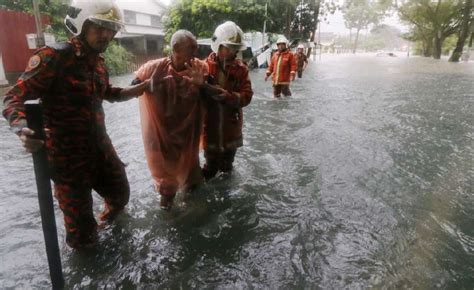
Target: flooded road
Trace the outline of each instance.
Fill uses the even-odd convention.
[[[146,164],[141,138],[137,100],[118,104],[105,104],[108,131],[121,158],[126,163],[132,193],[127,212],[100,233],[100,244],[96,249],[80,254],[66,248],[62,216],[56,205],[60,244],[67,288],[75,289],[88,288],[150,288],[303,289],[364,289],[369,288],[472,289],[474,279],[474,63],[452,63],[421,58],[383,58],[367,56],[323,56],[322,61],[311,62],[303,77],[292,84],[293,96],[279,100],[272,99],[271,84],[263,82],[264,70],[251,72],[255,95],[253,101],[244,111],[244,146],[237,154],[232,177],[220,176],[202,187],[184,203],[170,213],[159,210],[159,196],[154,192]],[[19,140],[8,131],[6,121],[0,121],[0,197],[0,288],[49,288],[49,279],[31,159],[20,147]],[[115,84],[126,85],[131,81],[132,75],[114,78]],[[95,195],[95,214],[101,213],[103,202]]]

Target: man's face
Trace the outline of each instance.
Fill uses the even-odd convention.
[[[218,58],[222,61],[226,60],[230,60],[234,59],[237,52],[237,50],[232,48],[229,48],[223,45],[220,45],[219,47],[218,54]]]
[[[194,42],[194,41],[189,40],[185,40],[174,49],[172,57],[174,66],[178,69],[182,69],[183,68],[185,63],[189,64],[191,60],[195,57],[197,46]]]
[[[286,44],[282,43],[281,43],[277,44],[277,46],[279,51],[283,51],[286,50]]]
[[[100,26],[94,23],[90,23],[85,33],[85,40],[90,47],[95,51],[99,53],[104,52],[107,48],[110,42],[117,32]]]
[[[298,53],[303,53],[303,48],[298,48]]]

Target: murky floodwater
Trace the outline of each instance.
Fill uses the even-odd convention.
[[[147,170],[141,139],[137,101],[105,105],[109,133],[126,167],[133,194],[127,212],[118,222],[101,231],[98,249],[79,254],[65,247],[62,214],[57,209],[57,219],[65,278],[68,288],[190,288],[265,289],[404,288],[427,289],[437,288],[472,289],[474,282],[474,63],[452,63],[419,58],[379,58],[372,56],[323,56],[323,60],[311,63],[303,78],[293,84],[293,98],[272,100],[270,83],[263,82],[263,71],[251,72],[255,94],[252,104],[245,109],[245,145],[237,154],[234,174],[230,177],[221,176],[204,186],[184,204],[170,213],[161,211]],[[49,288],[49,278],[30,156],[22,151],[16,138],[8,132],[6,122],[0,122],[0,197],[0,288]],[[121,86],[130,82],[131,75],[115,79]],[[102,210],[102,202],[97,198],[94,206],[97,214]]]

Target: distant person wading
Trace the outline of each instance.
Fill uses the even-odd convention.
[[[273,96],[276,98],[280,98],[282,93],[285,96],[291,96],[290,85],[291,81],[295,81],[296,69],[296,60],[294,54],[289,50],[288,45],[288,40],[282,35],[276,42],[278,49],[276,53],[272,56],[269,68],[266,72],[265,81],[267,81],[268,77],[272,76],[273,88]]]

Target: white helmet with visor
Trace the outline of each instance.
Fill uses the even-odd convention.
[[[111,0],[73,0],[68,9],[64,22],[67,28],[72,34],[77,35],[81,34],[85,21],[88,20],[100,26],[117,32],[123,29],[123,17],[121,12],[116,3]]]
[[[231,21],[227,21],[217,27],[212,37],[211,49],[216,53],[218,52],[220,45],[222,45],[228,48],[233,49],[237,51],[241,51],[246,50],[246,45],[243,39],[243,32],[240,27]]]
[[[281,36],[277,39],[276,43],[277,45],[280,44],[286,44],[284,45],[288,46],[288,41],[286,37],[285,36]]]

